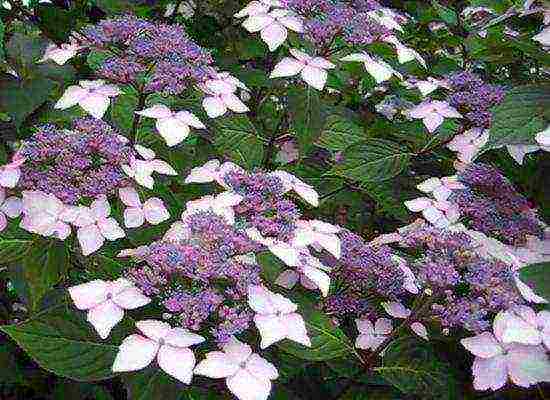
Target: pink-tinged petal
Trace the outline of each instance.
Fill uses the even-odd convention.
[[[217,170],[220,166],[219,160],[215,159],[209,161],[202,166],[193,168],[185,179],[185,183],[203,183],[212,182],[215,178]]]
[[[507,381],[508,373],[506,355],[498,355],[491,358],[482,358],[476,357],[473,363],[472,370],[474,378],[473,384],[475,389],[481,391],[490,389],[494,391],[499,389],[505,385]]]
[[[519,279],[519,277],[515,277],[514,280],[517,288],[520,293],[524,299],[530,302],[538,304],[543,304],[548,303],[548,301],[534,292],[533,289]]]
[[[252,33],[261,31],[262,30],[274,22],[274,18],[267,14],[259,14],[250,16],[241,24],[247,31]]]
[[[163,321],[153,320],[144,320],[136,322],[136,326],[144,335],[153,340],[157,342],[164,338],[168,335],[171,330],[171,328],[169,324]]]
[[[445,103],[445,107],[443,107],[439,110],[439,114],[443,116],[443,117],[452,118],[462,118],[462,116],[457,110],[450,106],[446,104]]]
[[[248,304],[252,310],[257,313],[264,314],[274,314],[278,311],[272,301],[271,296],[272,293],[270,292],[262,286],[258,285],[252,285],[248,287]]]
[[[425,197],[422,197],[408,201],[405,201],[404,204],[408,210],[415,212],[419,212],[431,206],[433,202],[432,201],[431,199]]]
[[[56,109],[66,109],[74,106],[78,104],[82,99],[88,95],[88,91],[80,86],[76,85],[72,85],[67,88],[62,96],[56,103],[54,107]]]
[[[180,111],[175,114],[176,118],[185,123],[185,124],[198,129],[206,129],[206,126],[201,122],[199,118],[194,115],[193,113],[186,111]]]
[[[169,164],[166,161],[156,159],[149,162],[152,169],[154,171],[160,174],[166,175],[177,176],[178,174],[176,170]]]
[[[181,348],[189,347],[203,342],[206,340],[201,336],[182,328],[172,328],[167,334],[164,338],[165,343],[174,347]]]
[[[130,207],[141,207],[142,205],[139,195],[136,190],[132,187],[123,187],[125,188],[120,188],[118,192],[120,200],[127,206]]]
[[[417,185],[417,188],[421,191],[425,193],[430,193],[439,188],[443,185],[440,179],[436,177],[432,177],[424,181]]]
[[[386,335],[390,334],[393,330],[393,326],[391,320],[387,318],[380,318],[376,320],[374,328],[374,332],[378,335]]]
[[[239,368],[238,364],[233,362],[225,353],[217,351],[206,353],[206,359],[202,360],[195,368],[194,373],[200,375],[215,379],[224,378],[234,375]]]
[[[400,318],[404,319],[409,317],[411,313],[411,311],[402,304],[398,302],[384,302],[383,301],[382,306],[388,314],[396,318]]]
[[[441,186],[433,190],[432,194],[434,198],[438,201],[444,201],[448,199],[452,193],[452,191],[448,188],[444,186]]]
[[[306,184],[298,180],[293,186],[293,189],[299,197],[300,197],[305,201],[314,207],[317,207],[319,204],[319,196],[315,189],[309,185]]]
[[[96,222],[96,218],[94,214],[90,208],[83,206],[79,206],[75,208],[66,208],[61,216],[65,220],[70,221],[74,226],[79,227],[83,227],[87,226],[92,225]]]
[[[154,341],[137,334],[133,334],[124,339],[119,348],[119,350],[112,367],[113,372],[119,372],[136,371],[146,367],[155,359],[160,345]]]
[[[6,199],[0,207],[0,211],[1,211],[9,218],[17,218],[21,214],[22,210],[22,200],[14,196],[11,196]]]
[[[309,55],[295,48],[291,48],[289,51],[291,55],[303,64],[305,65],[306,63],[311,61],[313,59]]]
[[[341,252],[341,244],[340,240],[337,235],[331,234],[315,234],[315,241],[317,244],[337,258],[340,258]]]
[[[101,94],[97,93],[90,93],[79,101],[79,105],[88,113],[97,119],[101,119],[107,110],[110,104],[109,98]]]
[[[300,268],[305,278],[314,283],[316,288],[320,290],[321,294],[325,297],[328,295],[330,287],[330,276],[318,268],[312,267],[308,265],[305,265]]]
[[[291,313],[282,317],[284,323],[286,327],[287,333],[286,337],[291,340],[295,342],[299,343],[305,346],[310,347],[311,345],[311,341],[308,335],[305,323],[301,315],[297,313]]]
[[[234,93],[237,88],[235,84],[226,80],[222,79],[210,79],[205,84],[206,88],[212,93],[218,95],[223,94]]]
[[[423,122],[426,127],[430,133],[433,133],[444,121],[444,117],[437,113],[432,113],[427,115],[423,118]]]
[[[148,108],[134,112],[137,114],[145,117],[159,119],[164,118],[168,118],[172,115],[172,111],[166,106],[162,104],[157,104]]]
[[[282,242],[278,242],[268,246],[268,247],[271,252],[288,266],[294,267],[300,264],[299,258],[299,254],[297,250],[291,246],[287,244]]]
[[[124,315],[123,310],[112,301],[108,300],[90,309],[87,314],[87,320],[95,329],[98,334],[102,339],[106,339],[109,335],[113,327],[123,319]]]
[[[370,61],[365,61],[365,68],[368,73],[373,77],[378,84],[386,81],[392,78],[393,74],[399,76],[399,75],[390,65],[382,61],[378,60],[370,59]]]
[[[0,213],[0,232],[7,228],[8,222],[7,217],[1,212]]]
[[[157,120],[156,127],[161,137],[165,140],[166,144],[170,147],[174,146],[184,141],[188,136],[190,132],[189,126],[182,121],[174,117],[169,118],[165,118]]]
[[[279,23],[274,21],[273,23],[267,26],[261,30],[261,37],[263,41],[267,44],[270,51],[276,50],[287,38],[287,29],[283,25]]]
[[[227,112],[227,108],[224,102],[219,96],[207,97],[203,100],[202,105],[207,114],[211,118],[215,118],[223,115]]]
[[[493,334],[489,332],[485,332],[473,337],[465,338],[460,341],[463,346],[469,351],[476,356],[482,358],[491,358],[504,353],[503,349]]]
[[[145,217],[144,212],[141,208],[133,207],[129,207],[124,210],[124,223],[127,228],[134,228],[139,227],[145,223]]]
[[[385,338],[384,336],[378,336],[368,333],[360,334],[356,339],[355,343],[355,347],[360,349],[367,350],[375,350],[384,342]]]
[[[372,335],[374,335],[375,332],[374,327],[371,321],[367,319],[355,319],[355,323],[358,330],[361,333]]]
[[[333,69],[336,67],[333,63],[326,59],[321,57],[314,57],[309,63],[308,61],[308,65],[316,68],[325,69]]]
[[[160,347],[157,358],[159,367],[169,375],[186,384],[190,384],[193,376],[193,370],[195,366],[195,357],[192,351],[187,348],[178,348],[168,345],[164,345]]]
[[[530,153],[538,151],[540,147],[536,145],[507,145],[506,148],[509,154],[519,165],[523,165],[524,156]]]
[[[90,206],[90,209],[94,215],[95,219],[97,220],[101,218],[106,218],[110,215],[111,209],[106,197],[102,196],[94,200]]]
[[[293,58],[285,57],[278,63],[270,74],[270,78],[274,78],[294,76],[301,72],[305,65],[301,63]]]
[[[545,329],[550,330],[550,311],[542,310],[544,311],[540,311],[537,315],[537,324],[540,329]]]
[[[264,4],[259,1],[251,1],[247,6],[240,11],[233,15],[237,18],[242,18],[251,15],[255,15],[259,14],[266,13],[269,11],[270,7],[269,5]]]
[[[232,393],[240,400],[267,400],[271,390],[271,381],[268,379],[258,379],[245,369],[240,369],[235,375],[227,378],[226,383],[229,390]]]
[[[276,284],[283,287],[287,289],[291,289],[295,286],[299,279],[299,275],[298,273],[294,271],[289,269],[282,272],[277,278],[275,282],[275,284]]]
[[[511,381],[515,384],[522,387],[529,387],[537,383],[550,381],[550,361],[544,348],[540,346],[513,345],[509,350],[507,358],[508,364],[508,371]]]
[[[500,338],[505,343],[519,343],[529,345],[537,345],[541,343],[542,339],[536,325],[532,325],[521,318],[509,312],[504,313],[499,313],[505,320],[505,326],[502,331]]]
[[[170,215],[167,210],[162,200],[158,198],[151,198],[144,203],[143,210],[145,218],[150,224],[155,225],[159,224],[169,219]]]
[[[249,109],[239,98],[239,97],[232,93],[228,94],[225,94],[221,95],[221,98],[227,108],[234,112],[238,113],[242,113],[250,111],[249,110]]]
[[[277,370],[275,366],[263,358],[256,354],[253,354],[247,359],[245,369],[254,376],[259,379],[266,379],[273,380],[277,379],[279,375]]]
[[[278,18],[278,22],[279,22],[285,27],[295,32],[301,33],[304,29],[303,30],[303,25],[301,19],[295,16],[289,15]]]
[[[153,160],[156,156],[155,152],[151,149],[138,144],[137,144],[133,146],[135,149],[142,158],[146,160]]]
[[[138,308],[148,304],[151,302],[151,299],[144,295],[142,293],[138,288],[134,287],[130,287],[125,289],[119,293],[113,296],[113,302],[123,309],[129,309],[129,310]]]
[[[428,335],[427,329],[426,328],[423,324],[418,322],[413,322],[410,327],[413,332],[420,337],[426,340],[429,340]]]
[[[13,168],[0,167],[0,187],[10,188],[14,188],[17,184],[19,180],[21,174],[19,168]]]
[[[301,72],[301,75],[303,79],[308,85],[313,87],[318,90],[323,90],[328,76],[327,72],[323,69],[306,65]]]
[[[117,221],[113,218],[106,218],[98,220],[97,224],[102,236],[107,240],[112,241],[125,237],[125,233],[120,226]]]
[[[252,353],[252,349],[248,344],[240,342],[239,340],[234,337],[232,337],[229,342],[224,345],[222,350],[234,363],[239,364],[247,360]]]
[[[434,207],[428,207],[422,211],[423,216],[426,220],[432,224],[437,227],[444,227],[449,225],[449,222],[445,216],[445,214],[438,209]]]
[[[82,250],[83,255],[86,256],[93,253],[102,247],[105,241],[105,239],[96,225],[89,225],[81,227],[77,230],[77,237]]]
[[[68,291],[71,298],[76,307],[81,310],[86,310],[94,307],[107,300],[107,296],[109,292],[109,284],[102,280],[94,280],[89,282],[68,288]]]
[[[539,33],[531,38],[536,41],[537,41],[543,45],[544,46],[550,46],[550,26],[548,26]],[[547,18],[545,15],[545,19]]]
[[[181,221],[177,221],[171,225],[169,229],[165,233],[162,239],[164,241],[175,243],[178,243],[189,238],[190,236],[190,231],[187,225]]]
[[[99,94],[103,96],[109,97],[113,97],[117,96],[122,93],[120,89],[115,85],[107,84],[101,86],[94,90],[94,93]]]
[[[275,315],[266,315],[256,314],[254,317],[254,321],[257,328],[260,333],[261,339],[260,347],[264,349],[277,342],[286,338],[287,336],[287,330],[281,319]]]
[[[547,129],[536,134],[535,139],[540,146],[550,147],[550,127]]]
[[[53,225],[52,229],[51,236],[55,237],[61,240],[64,240],[69,237],[71,233],[71,229],[69,225],[63,222],[59,221],[58,221]]]

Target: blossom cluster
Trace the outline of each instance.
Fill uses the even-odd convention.
[[[146,221],[152,224],[158,224],[168,219],[169,215],[161,199],[151,198],[142,204],[136,189],[139,185],[152,188],[154,183],[153,173],[173,175],[177,172],[164,161],[155,158],[154,152],[140,145],[132,146],[127,139],[103,121],[90,117],[75,120],[72,130],[58,128],[52,125],[39,126],[33,136],[23,142],[9,164],[0,167],[0,185],[10,196],[4,201],[5,215],[15,218],[22,214],[19,226],[27,231],[47,237],[51,236],[64,240],[71,234],[71,226],[76,228],[83,255],[91,254],[100,248],[106,240],[114,241],[125,236],[125,232],[111,215],[110,198],[119,197],[128,207],[125,211],[124,220],[128,228],[138,227]]]
[[[173,223],[161,239],[134,249],[122,250],[119,257],[131,257],[133,263],[117,281],[96,280],[68,288],[76,308],[87,311],[87,319],[102,338],[108,338],[113,327],[123,319],[125,310],[132,310],[153,302],[159,311],[156,319],[137,321],[136,326],[140,333],[131,335],[123,341],[113,365],[113,372],[141,370],[156,359],[159,367],[181,382],[189,384],[194,374],[215,378],[225,378],[228,389],[240,399],[258,398],[265,399],[269,394],[272,380],[279,376],[275,366],[251,351],[251,347],[236,338],[255,325],[261,336],[260,348],[264,349],[286,338],[306,346],[311,345],[305,323],[295,303],[280,294],[270,291],[255,256],[269,251],[289,267],[276,281],[280,286],[291,287],[300,277],[311,288],[327,295],[330,282],[327,266],[310,253],[309,247],[340,257],[340,242],[336,234],[340,228],[324,222],[303,220],[296,204],[284,196],[292,191],[313,206],[318,205],[318,196],[311,186],[285,171],[249,173],[233,163],[212,160],[202,166],[194,168],[186,178],[186,183],[217,182],[226,191],[187,202],[180,219]],[[207,352],[206,359],[197,363],[191,347],[204,342],[208,338],[223,351]],[[127,193],[121,199],[129,203]]]

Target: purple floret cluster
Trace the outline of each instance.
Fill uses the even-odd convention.
[[[364,315],[370,309],[369,298],[381,297],[393,300],[404,293],[403,285],[404,281],[404,275],[397,262],[393,257],[393,251],[388,245],[376,246],[368,244],[359,236],[347,230],[342,230],[339,234],[341,242],[341,259],[331,257],[325,262],[332,267],[331,277],[339,283],[335,285],[337,290],[327,298],[325,307],[328,312],[342,316],[348,314]]]
[[[80,36],[82,44],[107,56],[98,68],[98,75],[115,83],[143,85],[144,93],[161,92],[172,94],[178,94],[185,90],[192,83],[205,79],[213,73],[210,66],[213,61],[209,52],[192,41],[181,26],[150,22],[131,15],[124,15],[101,21],[96,25],[87,27],[82,30]]]
[[[90,117],[76,120],[71,130],[60,129],[52,125],[46,125],[39,128],[30,139],[24,141],[18,154],[27,160],[21,168],[21,175],[18,187],[22,190],[35,190],[54,195],[65,204],[77,204],[83,199],[94,199],[102,195],[110,196],[115,194],[117,189],[130,184],[121,166],[127,164],[134,155],[134,151],[127,141],[105,122]]]
[[[255,260],[254,254],[267,250],[264,246],[248,237],[246,229],[255,228],[267,237],[276,239],[289,238],[294,230],[299,213],[294,203],[283,198],[284,192],[281,180],[274,176],[260,172],[250,173],[241,170],[227,172],[223,180],[231,191],[242,196],[243,200],[234,208],[235,224],[230,224],[227,219],[211,211],[198,211],[186,215],[172,229],[180,228],[180,235],[168,236],[141,249],[135,258],[138,264],[128,270],[128,277],[148,296],[155,298],[158,305],[162,307],[169,318],[180,326],[195,331],[201,330],[208,326],[211,334],[218,344],[225,344],[232,336],[244,331],[249,327],[253,314],[247,303],[248,286],[261,284],[260,267]]]
[[[458,174],[459,181],[466,185],[466,189],[453,191],[449,201],[457,205],[461,214],[465,219],[468,225],[473,229],[494,237],[507,244],[518,246],[524,245],[529,235],[543,238],[544,225],[527,199],[517,192],[513,185],[495,168],[485,164],[478,163],[468,165],[465,170]]]
[[[447,99],[450,105],[457,109],[465,118],[469,125],[468,128],[474,127],[488,129],[491,125],[491,108],[499,104],[503,101],[505,94],[505,90],[501,87],[494,85],[485,83],[479,76],[473,73],[464,71],[447,76],[446,80],[449,85],[452,92]]]
[[[475,245],[467,234],[460,232],[453,232],[427,225],[423,225],[403,235],[401,244],[415,253],[408,260],[408,266],[415,275],[423,288],[428,289],[433,300],[432,315],[444,328],[463,328],[477,333],[489,328],[493,315],[512,306],[525,303],[516,287],[512,267],[501,261],[483,258],[476,252]]]
[[[224,178],[225,183],[236,193],[245,197],[246,201],[241,202],[234,208],[237,221],[246,221],[248,227],[256,228],[263,236],[285,241],[289,241],[296,227],[296,222],[301,216],[300,211],[292,201],[283,198],[284,190],[281,180],[275,176],[263,173],[248,173],[240,171],[231,171]]]
[[[391,30],[377,22],[367,12],[376,10],[381,7],[377,1],[354,1],[350,2],[330,0],[282,0],[283,6],[293,11],[304,19],[304,37],[320,48],[330,47],[337,40],[342,40],[350,45],[367,45],[380,40],[385,36],[391,34]]]

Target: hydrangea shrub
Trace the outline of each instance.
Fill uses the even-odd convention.
[[[0,376],[0,391],[10,398],[183,399],[235,398],[241,400],[332,398],[482,399],[500,395],[544,399],[550,388],[550,214],[547,172],[550,167],[550,5],[543,1],[416,1],[326,0],[33,2],[10,0],[1,4],[0,149],[0,239],[1,359],[7,366]],[[39,376],[32,385],[25,371],[32,370]]]

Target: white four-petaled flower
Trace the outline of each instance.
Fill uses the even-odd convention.
[[[365,52],[351,54],[342,58],[341,57],[341,61],[352,62],[362,62],[367,72],[374,78],[377,83],[381,83],[385,81],[390,79],[394,75],[401,79],[402,75],[398,72],[393,69],[389,64],[382,60],[374,57]]]
[[[261,39],[268,45],[270,51],[276,50],[288,37],[288,30],[300,33],[303,32],[303,25],[301,19],[289,10],[281,9],[276,9],[269,12],[266,11],[257,13],[250,13],[254,11],[249,10],[248,17],[241,25],[250,33],[260,32]]]
[[[162,104],[157,104],[140,111],[136,111],[136,114],[156,119],[156,127],[159,133],[164,139],[169,147],[177,145],[187,138],[190,132],[190,127],[198,129],[206,129],[205,125],[193,114],[187,111],[181,111],[173,112],[166,106]]]
[[[77,235],[82,251],[85,256],[90,254],[101,248],[106,240],[113,241],[125,237],[125,233],[114,218],[110,217],[111,208],[105,196],[100,196],[88,207],[82,206],[67,208],[64,214],[64,218],[78,228]]]
[[[20,223],[20,227],[25,230],[47,237],[52,236],[64,240],[70,235],[71,229],[63,215],[66,211],[66,207],[54,194],[47,194],[40,191],[22,191],[22,210],[23,217]]]
[[[367,319],[356,319],[355,321],[359,334],[355,342],[355,347],[361,349],[374,351],[379,348],[382,343],[387,339],[392,332],[393,328],[391,320],[387,318],[378,318],[374,325]]]
[[[282,295],[274,293],[259,285],[253,285],[248,287],[248,304],[256,313],[254,317],[254,321],[261,335],[261,348],[264,349],[275,343],[284,339],[289,339],[309,347],[311,343],[307,333],[304,320],[296,311],[297,305]]]
[[[290,49],[290,52],[294,58],[288,57],[283,58],[274,68],[270,75],[270,78],[288,77],[300,74],[303,80],[309,85],[318,90],[323,90],[328,76],[327,70],[335,68],[334,64],[322,57],[312,57],[301,51],[296,49]]]
[[[269,396],[272,386],[271,381],[278,378],[278,372],[274,365],[258,355],[253,353],[249,345],[232,338],[228,343],[223,346],[222,351],[215,351],[207,353],[206,358],[196,366],[194,373],[216,379],[225,378],[226,384],[229,390],[240,400],[266,400]]]
[[[422,119],[425,126],[431,134],[433,132],[444,122],[444,118],[462,118],[462,115],[455,109],[446,102],[437,100],[433,101],[427,100],[408,111],[408,116],[415,119]]]
[[[457,208],[447,200],[435,200],[425,197],[421,197],[408,201],[403,202],[410,211],[417,212],[422,212],[424,218],[435,226],[440,228],[449,226],[452,223],[456,222],[460,215]]]
[[[436,177],[430,178],[417,185],[417,188],[421,191],[425,193],[431,194],[435,199],[439,201],[443,201],[447,200],[452,193],[453,190],[465,189],[467,187],[458,181],[456,176],[451,176],[449,177],[438,178]]]
[[[215,118],[223,115],[229,110],[239,113],[249,112],[249,108],[243,103],[239,97],[235,94],[239,88],[246,90],[246,86],[236,78],[225,72],[218,73],[213,72],[211,77],[197,86],[207,95],[203,100],[202,105],[207,114],[211,118]]]
[[[161,174],[174,176],[178,174],[169,164],[162,160],[156,159],[156,153],[150,149],[137,144],[134,147],[143,160],[133,158],[128,165],[123,165],[122,168],[125,173],[139,184],[149,189],[153,189],[154,185],[154,180],[152,176],[154,172]]]
[[[137,371],[146,367],[156,358],[159,367],[165,372],[176,379],[186,384],[190,384],[191,382],[196,361],[194,354],[188,347],[204,342],[205,338],[182,328],[173,328],[166,322],[154,320],[144,320],[136,322],[136,326],[142,334],[133,334],[124,339],[112,367],[113,372]]]
[[[113,281],[95,280],[82,284],[70,287],[68,290],[71,298],[76,306],[79,310],[87,310],[87,319],[91,324],[102,339],[106,339],[109,335],[111,331],[124,317],[124,310],[130,310],[138,308],[150,303],[150,299],[141,293],[139,289],[133,285],[133,283],[123,278]]]
[[[156,225],[167,220],[170,216],[162,200],[156,197],[150,198],[142,204],[139,195],[135,189],[130,187],[119,188],[119,198],[127,207],[124,211],[124,222],[126,227],[131,228],[135,228],[141,226],[146,221],[152,225]]]
[[[67,88],[62,96],[55,105],[54,108],[63,110],[74,106],[78,104],[88,113],[97,119],[101,119],[108,108],[110,103],[110,98],[118,96],[121,92],[116,85],[106,84],[104,80],[97,80],[93,81],[87,80],[81,80],[78,85],[72,85]]]
[[[186,209],[182,214],[181,218],[184,222],[189,215],[192,215],[198,212],[210,211],[224,218],[228,224],[233,225],[235,221],[233,207],[239,204],[243,200],[242,196],[232,192],[227,191],[216,195],[207,195],[195,200],[186,202]]]

